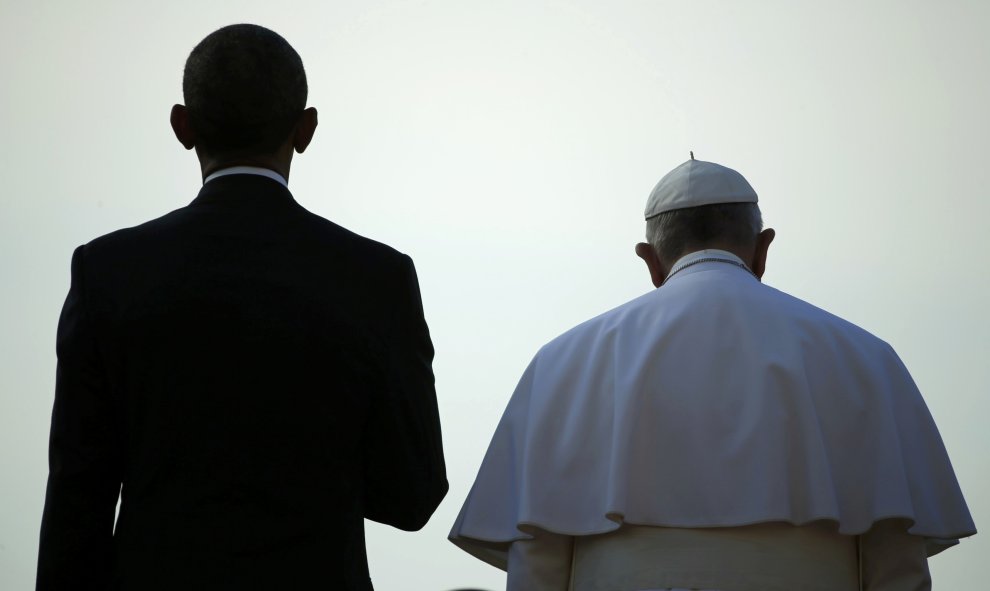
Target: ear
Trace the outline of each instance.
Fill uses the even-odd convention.
[[[644,243],[638,243],[635,248],[636,253],[646,264],[649,270],[654,287],[660,287],[666,278],[666,272],[656,251],[650,244]]]
[[[756,277],[761,279],[765,271],[768,251],[770,245],[775,237],[775,230],[769,228],[764,230],[757,236],[754,257],[751,264],[751,268]]]
[[[309,107],[303,111],[296,126],[292,141],[293,147],[296,152],[302,154],[306,149],[312,140],[318,123],[317,111],[314,107]]]
[[[196,137],[189,123],[188,111],[184,105],[176,104],[171,108],[170,119],[171,126],[178,141],[188,150],[194,148],[196,144]]]

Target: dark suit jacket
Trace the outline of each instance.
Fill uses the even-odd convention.
[[[232,175],[209,181],[190,205],[148,223],[96,239],[73,253],[71,287],[60,318],[57,339],[58,367],[50,443],[50,472],[41,531],[38,590],[371,589],[364,544],[364,517],[410,531],[423,527],[445,494],[447,486],[432,368],[433,352],[412,260],[387,246],[359,236],[303,209],[279,183],[255,175]],[[120,493],[120,512],[115,529],[113,512]]]

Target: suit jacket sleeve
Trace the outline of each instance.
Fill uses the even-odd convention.
[[[425,319],[416,273],[411,259],[403,254],[398,270],[393,309],[385,314],[392,317],[392,330],[387,345],[385,387],[384,395],[377,398],[372,409],[366,441],[364,501],[365,517],[403,530],[414,531],[423,527],[448,491],[432,365],[434,351]]]
[[[71,285],[59,320],[56,343],[57,361],[55,396],[51,425],[49,453],[49,475],[40,535],[37,584],[38,590],[103,588],[108,585],[113,568],[113,536],[114,514],[121,483],[118,436],[104,369],[101,365],[92,313],[87,296],[84,265],[84,247],[79,247],[73,255]]]

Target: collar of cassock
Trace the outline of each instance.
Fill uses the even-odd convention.
[[[665,284],[676,274],[687,267],[706,262],[718,262],[730,264],[741,268],[745,270],[755,277],[747,265],[737,256],[730,252],[718,249],[705,249],[688,254],[682,257],[675,262],[663,283]]]

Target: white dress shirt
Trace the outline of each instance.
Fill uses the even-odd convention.
[[[217,170],[206,177],[203,182],[205,184],[217,178],[230,175],[239,174],[249,174],[267,177],[278,182],[287,188],[287,179],[277,172],[266,168],[250,166],[234,166]]]

